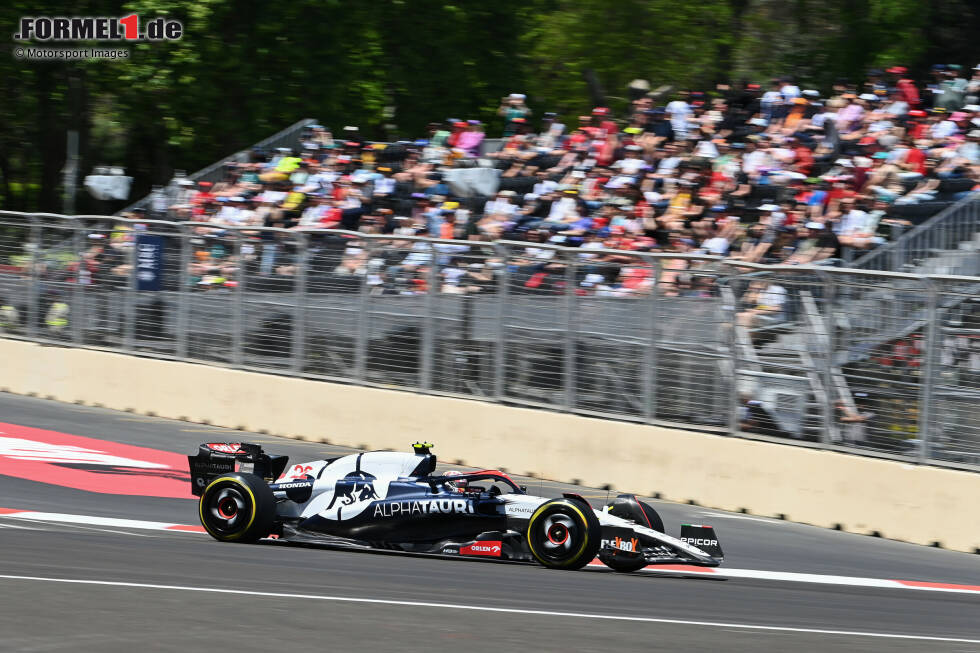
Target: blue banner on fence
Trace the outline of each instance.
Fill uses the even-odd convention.
[[[163,269],[163,237],[154,235],[138,234],[136,240],[137,291],[156,291],[161,290]]]

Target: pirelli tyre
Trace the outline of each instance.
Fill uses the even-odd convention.
[[[594,559],[601,545],[601,527],[597,517],[591,508],[576,501],[568,499],[554,499],[539,506],[531,516],[528,523],[527,540],[530,552],[535,559],[546,567],[564,569],[578,569],[586,565]]]
[[[207,485],[200,498],[199,512],[202,525],[211,536],[220,541],[249,543],[266,536],[272,531],[276,512],[276,502],[272,491],[264,480],[252,474],[226,473],[216,478]]]

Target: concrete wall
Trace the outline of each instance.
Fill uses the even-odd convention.
[[[0,389],[7,391],[254,431],[260,431],[359,447],[404,449],[418,439],[435,441],[440,458],[481,466],[493,466],[562,481],[576,479],[589,486],[613,485],[617,489],[729,510],[740,510],[859,533],[877,532],[885,537],[973,552],[980,547],[980,522],[975,518],[980,489],[980,474],[914,465],[811,449],[471,401],[281,377],[221,368],[0,339]]]

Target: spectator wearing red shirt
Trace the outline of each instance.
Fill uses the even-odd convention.
[[[794,137],[791,142],[795,143],[793,150],[795,158],[795,162],[794,167],[796,171],[809,177],[812,171],[814,163],[814,159],[812,150],[797,141]]]
[[[925,152],[917,147],[911,146],[906,151],[904,155],[903,160],[900,165],[908,172],[915,172],[921,174],[925,174],[926,170],[925,162],[927,157]]]
[[[913,140],[917,140],[927,137],[930,125],[926,120],[928,114],[924,110],[918,109],[909,111],[910,122],[908,130],[910,136]]]
[[[456,147],[461,134],[468,128],[468,124],[463,121],[457,121],[452,124],[453,131],[452,132],[447,139],[447,144],[451,147]]]
[[[888,69],[886,72],[894,77],[899,77],[895,85],[904,101],[907,102],[910,108],[915,108],[919,106],[921,102],[918,90],[913,80],[904,77],[907,73],[907,68],[901,66],[897,66]]]

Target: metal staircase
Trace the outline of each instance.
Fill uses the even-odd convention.
[[[856,259],[847,266],[856,269],[903,272],[922,272],[936,274],[952,274],[973,276],[980,272],[979,256],[980,248],[980,193],[973,193],[894,240]]]

